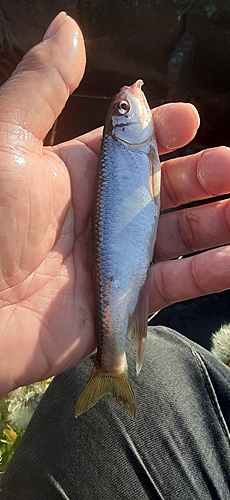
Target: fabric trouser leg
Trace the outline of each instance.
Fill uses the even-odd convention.
[[[230,500],[230,456],[229,437],[230,415],[230,370],[219,362],[208,352],[177,333],[165,327],[150,327],[143,368],[139,376],[135,374],[135,356],[129,342],[127,348],[130,377],[137,401],[137,415],[135,420],[110,396],[106,396],[88,412],[75,419],[74,412],[76,400],[91,372],[93,361],[93,355],[81,361],[73,368],[55,378],[42,399],[14,456],[1,482],[0,500],[77,499],[86,500],[177,499],[182,500],[213,499]]]

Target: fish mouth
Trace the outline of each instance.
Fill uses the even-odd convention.
[[[139,91],[140,91],[144,83],[140,78],[139,80],[138,80],[132,85],[130,87],[131,92],[135,95],[139,95]]]
[[[125,90],[130,90],[133,94],[134,96],[138,97],[140,95],[140,91],[142,87],[144,84],[143,80],[139,79],[135,82],[135,83],[130,86],[123,86],[120,90],[120,92],[127,91]]]

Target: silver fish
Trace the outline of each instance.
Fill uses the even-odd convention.
[[[95,323],[97,338],[97,355],[91,376],[78,399],[76,406],[76,417],[90,408],[106,393],[112,394],[134,417],[136,413],[136,404],[134,394],[128,376],[128,369],[125,352],[126,337],[129,331],[137,349],[137,374],[141,370],[147,329],[147,321],[149,305],[149,297],[148,270],[153,257],[160,207],[160,165],[151,112],[144,94],[141,89],[143,82],[139,80],[129,87],[125,85],[113,99],[106,118],[99,164],[99,171],[93,221],[94,259],[95,264],[96,316]]]

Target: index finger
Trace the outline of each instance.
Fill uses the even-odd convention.
[[[158,146],[159,155],[171,152],[188,144],[195,136],[200,123],[199,115],[197,109],[192,104],[180,102],[178,103],[168,103],[152,110],[153,118]]]

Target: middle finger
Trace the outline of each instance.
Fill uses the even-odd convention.
[[[181,158],[176,158],[162,163],[161,203],[161,210],[177,207],[198,200],[206,199],[226,194],[230,192],[230,149],[223,146],[217,148],[209,149],[190,156],[186,156]]]

